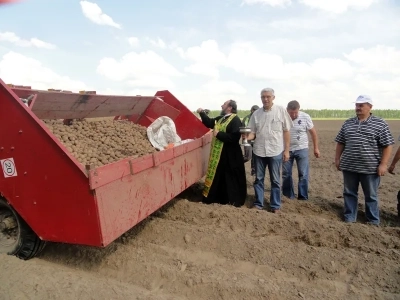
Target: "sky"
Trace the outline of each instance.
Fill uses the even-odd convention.
[[[17,3],[0,5],[0,78],[7,83],[31,86],[36,89],[95,90],[99,94],[142,95],[151,96],[160,90],[168,90],[192,111],[198,108],[218,109],[228,99],[237,100],[239,110],[249,110],[253,104],[261,105],[260,92],[265,87],[274,88],[276,97],[275,103],[285,105],[291,100],[299,100],[302,109],[353,109],[355,100],[361,93],[372,96],[375,109],[400,109],[400,0],[207,0],[175,1],[157,0],[138,1],[132,0],[94,0],[90,1],[68,0],[22,0]]]

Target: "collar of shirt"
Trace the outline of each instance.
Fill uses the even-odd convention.
[[[265,109],[263,106],[263,111],[266,112],[268,112],[272,110],[274,106],[273,102],[271,106],[269,109]]]
[[[223,120],[229,117],[232,113],[228,113],[230,114],[225,114],[222,118]]]
[[[369,117],[368,115],[368,118],[363,121],[360,121],[357,116],[354,118],[354,122],[355,124],[364,123],[368,123],[370,122],[373,115],[372,114],[371,112]]]

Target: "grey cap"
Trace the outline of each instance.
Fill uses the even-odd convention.
[[[253,105],[251,108],[251,110],[255,110],[254,111],[259,109],[259,106],[257,105]]]

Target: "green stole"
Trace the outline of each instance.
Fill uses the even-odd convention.
[[[209,157],[208,167],[205,180],[205,185],[203,191],[203,196],[207,197],[215,175],[224,143],[218,139],[214,136],[213,136],[211,144],[210,156]],[[230,122],[237,114],[231,114],[226,121],[227,122],[222,123],[223,118],[220,118],[215,125],[214,128],[215,129],[222,132],[225,132],[227,126]]]

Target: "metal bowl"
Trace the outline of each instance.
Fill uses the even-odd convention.
[[[245,127],[240,127],[240,132],[243,133],[250,133],[251,132],[251,128]]]

